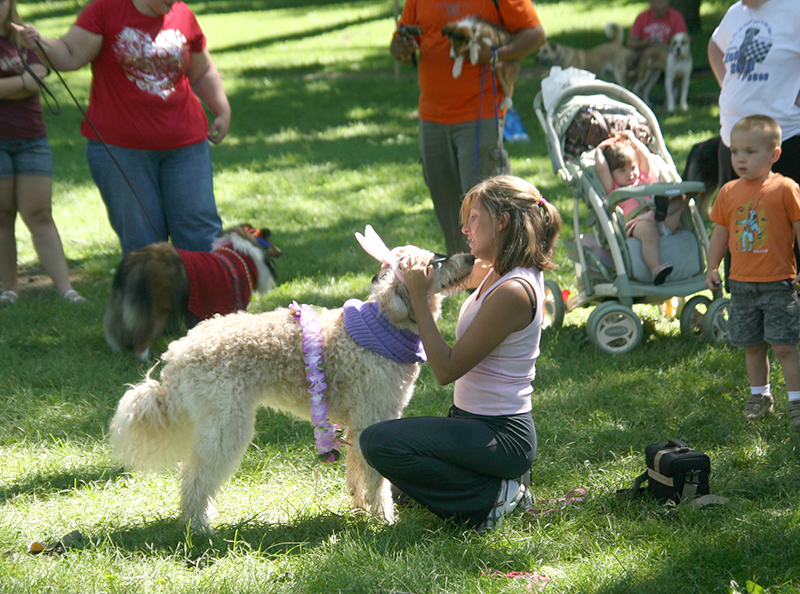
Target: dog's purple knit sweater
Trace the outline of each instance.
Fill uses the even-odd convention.
[[[390,323],[387,316],[380,311],[376,302],[363,302],[357,299],[349,299],[343,306],[345,326],[351,337],[360,345],[394,361],[402,363],[420,363],[426,361],[426,354],[419,335],[406,330],[398,329]]]

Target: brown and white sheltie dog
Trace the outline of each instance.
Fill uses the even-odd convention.
[[[211,252],[194,252],[177,249],[168,242],[155,243],[130,252],[124,256],[114,276],[111,295],[104,318],[104,332],[107,343],[116,352],[131,352],[141,359],[148,358],[150,344],[163,333],[166,327],[177,331],[183,324],[188,329],[207,317],[247,309],[253,290],[265,294],[275,285],[276,275],[274,260],[283,253],[271,243],[269,229],[255,229],[247,223],[224,231],[213,244]]]
[[[474,16],[470,16],[463,19],[447,23],[442,29],[442,35],[448,37],[451,45],[450,57],[454,60],[452,73],[454,78],[458,78],[461,73],[464,59],[467,55],[473,65],[477,64],[479,52],[482,46],[494,49],[506,44],[513,37],[506,30],[496,25],[482,20]],[[521,66],[519,61],[500,61],[495,66],[495,73],[504,93],[504,99],[500,105],[500,109],[509,109],[513,104],[512,99],[515,83],[519,75]]]

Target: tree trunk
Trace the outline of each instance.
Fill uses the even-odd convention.
[[[690,33],[694,33],[701,30],[700,10],[701,0],[671,0],[670,5],[674,8],[681,12],[685,20],[687,28]]]

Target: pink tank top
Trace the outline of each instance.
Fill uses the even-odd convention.
[[[491,287],[484,287],[485,282],[462,304],[456,328],[456,338],[460,337],[474,318],[487,296],[502,283],[512,278],[524,279],[533,289],[537,307],[533,321],[525,328],[512,333],[476,366],[455,382],[454,393],[454,405],[473,414],[492,416],[522,414],[532,409],[530,395],[533,390],[531,383],[535,376],[535,364],[540,352],[540,342],[543,314],[544,276],[538,269],[515,268],[495,282]]]

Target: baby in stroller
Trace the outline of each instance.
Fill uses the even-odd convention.
[[[662,285],[673,270],[673,266],[668,262],[661,263],[659,237],[673,234],[680,226],[684,203],[684,196],[657,196],[653,198],[655,210],[651,209],[644,198],[636,197],[627,198],[618,204],[624,216],[626,236],[638,239],[641,243],[642,258],[652,274],[654,285]],[[657,163],[648,149],[629,129],[603,141],[596,147],[595,169],[607,195],[621,187],[651,184],[664,181],[659,171]]]
[[[706,190],[701,182],[682,181],[664,141],[655,113],[640,99],[622,86],[590,79],[579,71],[577,75],[552,75],[542,81],[542,91],[534,98],[534,108],[544,131],[553,170],[573,192],[572,235],[562,235],[562,245],[574,266],[575,280],[571,290],[563,293],[555,279],[547,278],[544,308],[554,329],[562,326],[564,314],[580,307],[592,307],[585,324],[590,341],[607,353],[623,354],[639,345],[645,332],[634,306],[649,304],[663,306],[662,314],[680,316],[680,332],[689,338],[722,340],[727,337],[727,302],[720,291],[713,292],[713,303],[706,293],[705,270],[709,241],[701,215],[691,197]],[[626,233],[626,221],[634,220],[633,229],[643,230],[649,219],[656,256],[646,263],[640,239]],[[613,171],[619,168],[610,156],[627,146],[628,154],[624,161],[631,171],[614,185]],[[653,285],[654,273],[661,264],[659,255],[673,267],[661,285]],[[608,175],[602,183],[596,162],[600,153]],[[632,198],[631,210],[624,214],[622,204]],[[641,145],[637,144],[623,130],[630,130]],[[648,173],[655,183],[644,183]]]

